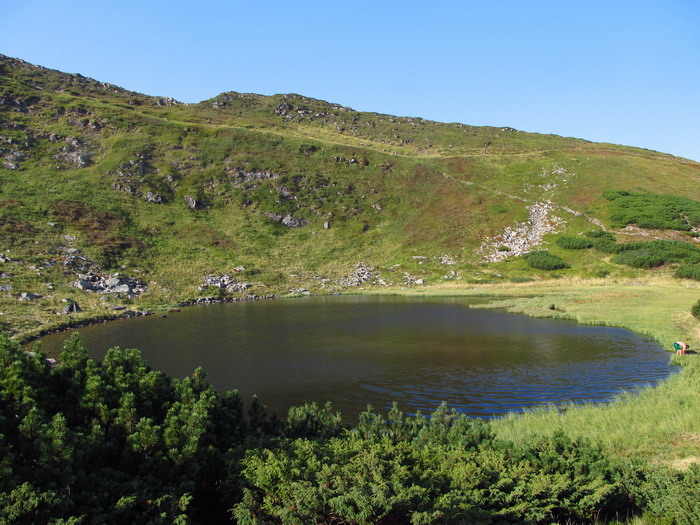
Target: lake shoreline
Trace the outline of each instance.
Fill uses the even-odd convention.
[[[241,297],[237,296],[227,297],[206,297],[180,302],[175,305],[162,307],[157,310],[153,309],[123,311],[112,315],[106,314],[90,315],[76,321],[70,316],[63,322],[45,329],[23,332],[14,335],[12,339],[22,345],[26,345],[44,336],[57,333],[70,331],[78,328],[102,324],[113,321],[126,320],[138,317],[154,315],[158,313],[162,315],[169,313],[176,313],[181,308],[223,303],[257,300],[266,300],[279,299],[277,295],[271,294],[267,296],[251,296]]]
[[[700,286],[694,283],[654,277],[642,280],[557,280],[533,283],[482,285],[461,285],[361,290],[348,290],[342,295],[396,295],[422,297],[489,297],[488,304],[472,306],[478,308],[499,308],[533,317],[547,317],[573,320],[580,324],[604,325],[624,328],[655,339],[665,349],[670,351],[673,340],[683,339],[696,351],[700,344],[700,326],[688,311],[700,294]],[[574,435],[599,442],[616,454],[624,456],[642,456],[658,461],[700,462],[700,390],[694,384],[700,380],[700,367],[697,355],[673,356],[673,362],[682,366],[680,373],[655,386],[629,396],[624,395],[604,405],[571,407],[563,411],[544,408],[509,415],[493,422],[499,432],[515,441],[526,441],[544,432],[550,433],[559,427]],[[604,422],[610,419],[625,421],[624,425],[611,431]],[[684,399],[683,408],[674,403],[680,394]],[[583,427],[577,430],[572,423],[584,420]],[[164,313],[177,306],[163,308]],[[602,435],[604,427],[609,436]],[[98,318],[95,323],[106,322]],[[636,439],[628,439],[631,433]]]
[[[645,326],[616,319],[598,319],[580,316],[570,309],[566,295],[560,292],[571,288],[570,282],[552,281],[521,283],[503,283],[483,285],[452,284],[417,287],[358,289],[347,289],[339,295],[388,295],[424,297],[476,297],[493,299],[487,303],[474,308],[501,308],[513,313],[518,313],[534,317],[545,317],[572,320],[582,324],[591,324],[623,328],[652,337],[669,350],[673,341],[680,339],[690,341],[691,347],[696,348],[700,345],[700,327],[695,334],[690,326],[673,337],[667,328],[663,333],[648,326],[657,327],[656,323]],[[79,319],[69,317],[63,322],[44,329],[36,329],[17,333],[11,337],[24,346],[46,335],[71,330],[76,328],[147,315],[174,313],[180,308],[212,304],[253,300],[266,300],[284,298],[297,298],[302,296],[281,296],[272,294],[265,296],[251,296],[207,297],[187,300],[158,308],[147,308],[110,314],[104,312]],[[643,286],[649,289],[658,289],[659,285],[645,280],[614,280],[612,284],[605,279],[577,280],[576,288],[594,290],[611,286]],[[700,296],[700,286],[671,279],[663,279],[663,286],[679,290],[697,290],[696,296]],[[549,298],[550,302],[543,306],[542,298]],[[559,299],[559,305],[551,299]],[[314,294],[314,296],[322,296],[327,294]],[[689,312],[691,302],[687,308]]]
[[[476,308],[500,308],[534,317],[547,317],[573,320],[577,323],[621,327],[652,338],[670,353],[671,363],[682,366],[680,372],[654,386],[618,396],[610,403],[571,405],[564,407],[543,407],[509,415],[493,421],[498,436],[519,443],[525,443],[542,436],[548,436],[557,431],[598,444],[617,457],[646,460],[683,469],[700,462],[700,358],[697,353],[680,356],[671,353],[673,342],[680,339],[688,343],[693,352],[700,350],[700,323],[690,313],[690,308],[700,297],[700,287],[697,283],[658,277],[633,280],[583,280],[553,281],[516,285],[487,285],[461,290],[454,286],[409,291],[397,290],[397,294],[423,296],[490,296],[498,299]]]

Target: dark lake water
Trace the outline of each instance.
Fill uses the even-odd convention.
[[[462,412],[479,417],[492,417],[546,403],[609,401],[616,393],[659,382],[672,374],[668,353],[651,340],[622,329],[578,325],[569,321],[531,318],[495,310],[469,309],[478,300],[458,298],[335,297],[218,304],[189,308],[162,318],[157,315],[80,328],[79,333],[94,358],[102,358],[110,347],[139,348],[149,365],[177,377],[189,376],[196,367],[203,367],[216,390],[238,389],[246,402],[256,393],[262,402],[282,416],[290,406],[309,401],[331,401],[350,423],[370,404],[384,411],[396,400],[403,412],[432,411],[443,401]],[[55,357],[68,333],[58,333],[42,338],[43,351]]]

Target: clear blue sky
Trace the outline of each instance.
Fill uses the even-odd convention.
[[[5,3],[0,18],[0,53],[59,70],[81,74],[147,94],[169,96],[185,102],[196,102],[226,91],[303,94],[363,110],[477,125],[510,126],[519,129],[650,148],[700,161],[700,2],[696,0],[569,0],[473,0],[425,2],[387,0],[326,2],[296,1],[166,1],[25,0]]]

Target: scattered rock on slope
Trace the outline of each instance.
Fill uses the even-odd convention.
[[[535,247],[541,245],[544,234],[557,232],[559,225],[563,223],[563,219],[552,214],[554,207],[550,200],[545,202],[538,202],[528,207],[529,215],[528,221],[519,223],[514,226],[505,228],[502,234],[490,239],[483,243],[479,251],[486,262],[499,262],[511,256],[521,255],[529,252]]]

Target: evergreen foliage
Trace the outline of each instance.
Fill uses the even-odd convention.
[[[664,257],[658,254],[654,254],[649,250],[640,249],[642,250],[636,250],[626,251],[612,259],[615,263],[628,265],[637,268],[642,268],[647,269],[662,266],[667,261]]]
[[[556,241],[557,245],[565,249],[575,250],[579,250],[586,249],[593,247],[593,242],[589,239],[578,237],[565,236],[563,237],[559,237]]]
[[[698,521],[698,494],[700,494],[700,466],[693,464],[687,471],[680,471],[667,467],[628,467],[621,481],[630,489],[630,494],[641,508],[644,508],[645,523],[652,523],[682,525],[695,525]]]
[[[680,265],[677,269],[675,273],[675,277],[682,278],[691,279],[700,281],[700,263],[685,263]]]
[[[696,319],[700,320],[700,301],[699,299],[691,308],[691,313]]]
[[[246,414],[236,391],[221,397],[212,390],[200,369],[184,380],[173,380],[149,368],[136,350],[111,349],[101,364],[89,358],[83,345],[75,336],[67,341],[59,363],[53,368],[40,353],[30,354],[4,336],[0,337],[0,522],[20,523],[212,523],[234,519],[241,523],[298,523],[339,522],[365,524],[382,522],[405,523],[526,523],[580,522],[632,515],[641,506],[653,513],[673,512],[690,504],[698,480],[696,471],[681,475],[623,467],[605,456],[599,448],[560,433],[519,446],[496,438],[490,423],[464,416],[442,406],[429,417],[405,415],[395,406],[385,417],[368,408],[354,428],[345,428],[330,406],[305,405],[293,408],[285,421],[273,416],[255,399]]]
[[[700,226],[700,202],[688,198],[671,195],[661,195],[646,193],[638,193],[616,190],[604,191],[604,197],[610,201],[610,218],[616,227],[623,227],[629,224],[634,224],[642,228],[667,229],[689,231],[694,227]]]
[[[443,406],[428,419],[419,415],[405,418],[394,408],[386,421],[370,411],[363,414],[356,433],[326,441],[294,440],[274,449],[250,452],[245,461],[244,475],[249,484],[242,501],[233,509],[239,523],[254,523],[261,519],[286,523],[314,522],[320,516],[326,521],[346,521],[363,524],[383,522],[442,523],[490,523],[513,522],[544,523],[614,515],[625,510],[629,501],[615,482],[615,467],[594,447],[573,441],[562,435],[538,441],[523,449],[495,441],[487,424],[450,412]]]
[[[607,234],[598,236],[593,242],[594,248],[605,253],[617,254],[612,261],[620,264],[624,264],[638,268],[651,268],[670,263],[682,263],[681,269],[677,270],[676,277],[695,278],[695,268],[700,262],[700,248],[689,242],[670,240],[660,240],[626,243],[618,243],[613,235]]]
[[[545,250],[537,251],[530,252],[524,255],[524,259],[531,268],[545,270],[554,270],[558,269],[569,268],[569,265],[561,258]]]
[[[586,235],[591,238],[610,238],[614,239],[614,236],[610,233],[604,230],[590,230]]]

